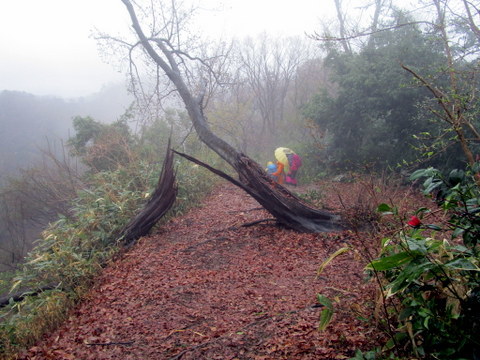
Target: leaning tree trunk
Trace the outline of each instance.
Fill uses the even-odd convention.
[[[252,196],[283,225],[299,231],[306,232],[334,231],[342,228],[338,216],[307,206],[285,188],[275,184],[269,179],[258,163],[236,150],[222,139],[216,136],[210,129],[203,113],[203,94],[195,98],[188,88],[184,80],[176,58],[181,52],[172,48],[172,44],[165,39],[157,38],[147,38],[144,34],[130,0],[121,0],[126,6],[132,21],[132,25],[143,47],[150,57],[165,73],[175,86],[187,109],[189,116],[200,139],[234,168],[239,176],[239,180],[231,179],[237,185],[241,187]],[[153,48],[152,43],[158,48],[158,52]]]
[[[265,175],[265,173],[258,164],[246,156],[239,154],[238,164],[239,174],[250,181],[242,182],[233,178],[221,171],[212,167],[189,155],[173,150],[177,154],[193,162],[206,168],[216,174],[224,178],[243,189],[264,206],[277,220],[280,223],[298,231],[307,232],[322,232],[339,230],[343,228],[339,221],[339,217],[328,212],[312,208],[306,205],[299,199],[282,186],[278,185]]]

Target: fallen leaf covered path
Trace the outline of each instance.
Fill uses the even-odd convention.
[[[271,217],[249,196],[230,184],[221,184],[201,206],[167,223],[154,235],[142,239],[128,252],[104,271],[83,303],[78,306],[64,324],[22,355],[23,359],[305,359],[343,359],[353,355],[356,348],[369,349],[377,343],[380,335],[371,324],[358,318],[371,316],[375,287],[363,280],[362,268],[365,264],[351,250],[334,260],[317,279],[316,272],[323,260],[340,247],[364,241],[350,232],[309,234],[301,234],[277,227],[271,222],[261,222],[247,228],[241,225]],[[336,312],[329,328],[323,332],[316,330],[321,309],[316,303],[317,292],[334,298]]]

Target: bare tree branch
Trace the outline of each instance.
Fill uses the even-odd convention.
[[[435,25],[428,21],[413,21],[415,22],[410,22],[396,25],[380,29],[373,31],[359,33],[348,36],[342,37],[333,37],[328,36],[326,37],[314,32],[314,34],[309,36],[313,39],[320,41],[345,41],[372,35],[386,31],[388,31],[400,28],[407,26],[419,25],[420,24]]]

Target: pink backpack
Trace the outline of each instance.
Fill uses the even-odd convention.
[[[296,171],[294,170],[298,170],[302,165],[302,161],[300,156],[296,154],[293,154],[292,159],[292,164],[290,165],[290,169]]]

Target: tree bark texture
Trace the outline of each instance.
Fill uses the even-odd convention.
[[[120,236],[126,247],[133,245],[139,238],[148,234],[153,227],[165,214],[174,204],[177,194],[178,188],[176,182],[175,172],[173,168],[173,153],[170,147],[170,142],[169,142],[167,151],[158,183],[154,191],[151,195],[148,201],[142,209],[130,222],[123,230]]]

